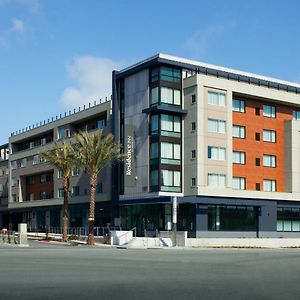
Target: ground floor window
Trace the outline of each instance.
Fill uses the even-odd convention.
[[[277,231],[282,231],[299,232],[300,230],[300,208],[284,207],[278,207],[277,210]]]
[[[252,206],[236,206],[214,205],[208,205],[208,230],[213,231],[257,231],[257,209]]]

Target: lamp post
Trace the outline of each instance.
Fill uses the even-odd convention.
[[[177,198],[178,197],[174,196],[172,198],[172,222],[173,232],[173,236],[174,246],[176,246],[176,240],[177,224]]]

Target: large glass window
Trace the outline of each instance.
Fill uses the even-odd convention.
[[[150,175],[150,190],[153,191],[157,191],[158,189],[158,170],[151,170]]]
[[[152,115],[151,117],[150,130],[152,135],[154,134],[158,134],[158,119],[159,121],[158,115]]]
[[[226,121],[222,120],[212,119],[208,119],[208,132],[217,133],[225,133],[226,131]]]
[[[263,190],[269,192],[276,192],[276,180],[266,179],[264,180],[263,181]]]
[[[214,205],[208,205],[208,230],[211,231],[257,231],[257,210],[252,206],[236,206]]]
[[[208,186],[213,187],[224,188],[226,184],[226,175],[222,174],[217,174],[209,173],[208,176]]]
[[[276,116],[276,110],[275,106],[265,105],[263,105],[263,116],[271,118],[275,118]]]
[[[232,157],[233,163],[240,164],[245,164],[245,152],[235,151],[233,151],[233,159]]]
[[[158,143],[152,143],[150,146],[150,163],[153,164],[157,164],[158,160]]]
[[[276,131],[272,130],[265,130],[264,128],[263,133],[263,141],[268,142],[270,142],[275,143],[276,141]]]
[[[232,110],[236,112],[245,112],[245,101],[243,100],[233,99],[232,102]]]
[[[159,88],[157,87],[151,89],[150,97],[151,101],[151,105],[153,104],[157,104],[158,102]]]
[[[161,171],[161,191],[167,191],[180,192],[181,190],[181,173],[180,171],[162,170]]]
[[[165,136],[180,137],[181,135],[181,119],[179,116],[175,116],[162,114],[161,117],[161,135]]]
[[[275,168],[276,166],[276,156],[274,155],[269,155],[265,154],[263,157],[263,165],[266,167],[271,167]]]
[[[176,144],[167,142],[162,142],[161,145],[161,163],[166,164],[173,164],[180,165],[181,153],[180,154],[181,150],[180,144]]]
[[[244,140],[245,136],[245,128],[244,126],[234,125],[233,124],[232,131],[232,136],[236,138],[243,138]]]
[[[233,177],[232,182],[232,188],[234,189],[245,190],[246,183],[246,179],[242,177]]]
[[[181,105],[181,95],[180,90],[178,90],[166,87],[161,87],[161,103],[164,103],[174,105]]]
[[[300,111],[293,111],[293,120],[300,120]]]
[[[164,81],[180,83],[181,81],[181,73],[179,69],[170,68],[170,67],[163,66],[160,68],[161,76],[161,80]]]
[[[223,93],[221,93],[209,91],[208,94],[208,104],[220,106],[225,106],[226,102],[226,95]]]
[[[294,207],[296,208],[290,207],[278,207],[277,210],[277,231],[292,231],[299,232],[300,230],[300,208]]]
[[[217,160],[226,160],[226,148],[221,147],[209,146],[208,147],[208,159]]]

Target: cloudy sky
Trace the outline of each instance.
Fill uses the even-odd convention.
[[[159,52],[166,53],[251,72],[292,81],[300,82],[300,41],[299,36],[300,20],[299,15],[300,1],[258,0],[245,1],[217,0],[204,1],[196,0],[118,0],[112,1],[94,0],[0,0],[0,144],[5,143],[10,133],[49,118],[70,109],[111,95],[111,70],[124,67]]]

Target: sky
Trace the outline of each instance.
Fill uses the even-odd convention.
[[[6,143],[11,133],[69,110],[111,95],[111,70],[120,69],[157,53],[169,54],[295,82],[300,82],[300,41],[299,36],[300,20],[299,16],[300,0],[250,0],[246,1],[216,0],[203,1],[199,0],[116,0],[112,1],[96,0],[0,0],[0,144]]]

